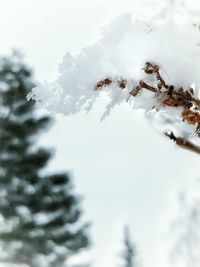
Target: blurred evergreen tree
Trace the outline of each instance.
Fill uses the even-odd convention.
[[[0,229],[0,235],[1,245],[7,253],[9,262],[21,263],[25,263],[32,267],[47,266],[65,266],[65,260],[70,256],[89,245],[89,241],[87,233],[88,224],[80,223],[81,210],[79,206],[79,198],[72,193],[72,186],[70,178],[67,173],[44,176],[41,171],[47,164],[52,154],[47,150],[36,147],[36,138],[39,132],[48,128],[50,121],[50,117],[46,116],[39,117],[35,114],[33,102],[27,102],[26,97],[33,86],[32,78],[30,69],[23,63],[21,57],[15,53],[10,57],[0,58],[0,212],[3,224]],[[43,263],[40,263],[39,259],[43,259]]]
[[[136,265],[136,260],[135,258],[137,254],[135,245],[133,243],[131,240],[130,232],[128,227],[127,225],[124,229],[124,246],[125,246],[124,250],[122,254],[123,260],[124,258],[124,262],[123,266],[126,267],[135,267]]]

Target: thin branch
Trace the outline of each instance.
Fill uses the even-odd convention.
[[[165,132],[164,134],[172,140],[180,147],[184,149],[188,150],[192,152],[194,152],[198,154],[200,154],[200,147],[186,139],[181,137],[177,137],[172,133],[174,132]]]
[[[140,80],[139,84],[142,90],[142,88],[144,88],[151,91],[155,93],[158,91],[155,87],[150,86],[144,82],[145,81]]]

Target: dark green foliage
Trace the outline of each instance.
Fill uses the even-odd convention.
[[[124,263],[123,267],[136,267],[136,259],[135,259],[137,254],[136,252],[136,248],[134,244],[132,243],[129,229],[130,228],[126,227],[124,229],[124,243],[125,247],[122,257],[123,255]]]
[[[50,118],[46,116],[40,117],[35,115],[34,106],[34,102],[27,102],[26,97],[33,86],[31,75],[31,71],[22,63],[21,58],[17,55],[13,55],[11,58],[0,58],[0,212],[6,226],[0,230],[0,238],[3,248],[7,251],[10,262],[26,263],[31,266],[44,266],[37,261],[39,253],[46,257],[45,266],[64,267],[64,261],[72,254],[77,252],[81,249],[87,247],[89,242],[87,234],[88,224],[82,225],[78,225],[81,214],[81,210],[79,207],[79,198],[72,194],[72,187],[70,177],[66,174],[58,174],[45,176],[41,175],[41,171],[47,164],[51,156],[50,152],[42,148],[37,148],[35,144],[35,138],[40,131],[48,128],[50,122]]]

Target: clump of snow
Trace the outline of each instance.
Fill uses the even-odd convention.
[[[63,61],[59,67],[59,75],[57,80],[52,83],[38,83],[27,98],[36,100],[36,105],[55,113],[60,113],[66,115],[74,114],[83,109],[89,111],[97,98],[104,92],[108,97],[108,102],[103,113],[104,117],[110,113],[111,108],[124,102],[128,97],[130,92],[133,88],[142,79],[154,84],[156,82],[143,71],[144,66],[147,61],[152,62],[159,65],[162,75],[167,83],[179,87],[188,88],[193,84],[196,88],[200,87],[200,49],[198,44],[200,43],[200,35],[197,28],[196,29],[192,23],[178,24],[172,21],[166,21],[159,24],[144,22],[132,19],[131,15],[127,14],[120,16],[110,23],[107,27],[103,29],[97,42],[85,48],[77,56],[72,56],[69,52],[64,56]],[[137,97],[130,97],[128,103],[135,109],[142,108],[147,111],[151,110],[153,106],[158,104],[155,94],[144,89]],[[95,90],[95,86],[99,81],[109,77],[115,80],[122,78],[128,81],[126,88],[122,90],[118,87],[116,82],[99,90]],[[163,114],[168,114],[167,108]]]

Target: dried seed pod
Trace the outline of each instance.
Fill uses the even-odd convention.
[[[170,98],[164,99],[162,102],[163,106],[164,105],[175,107],[178,107],[180,103],[179,102],[178,100],[171,97]]]
[[[123,79],[122,79],[118,81],[118,84],[119,88],[124,89],[125,89],[127,85],[127,81]]]
[[[199,112],[192,111],[188,109],[184,110],[182,113],[182,117],[183,121],[185,121],[189,124],[195,125],[196,124],[200,124],[200,116]]]
[[[97,89],[101,89],[99,88],[105,87],[111,84],[112,82],[113,81],[109,78],[105,78],[107,79],[102,80],[97,83],[95,87]]]

